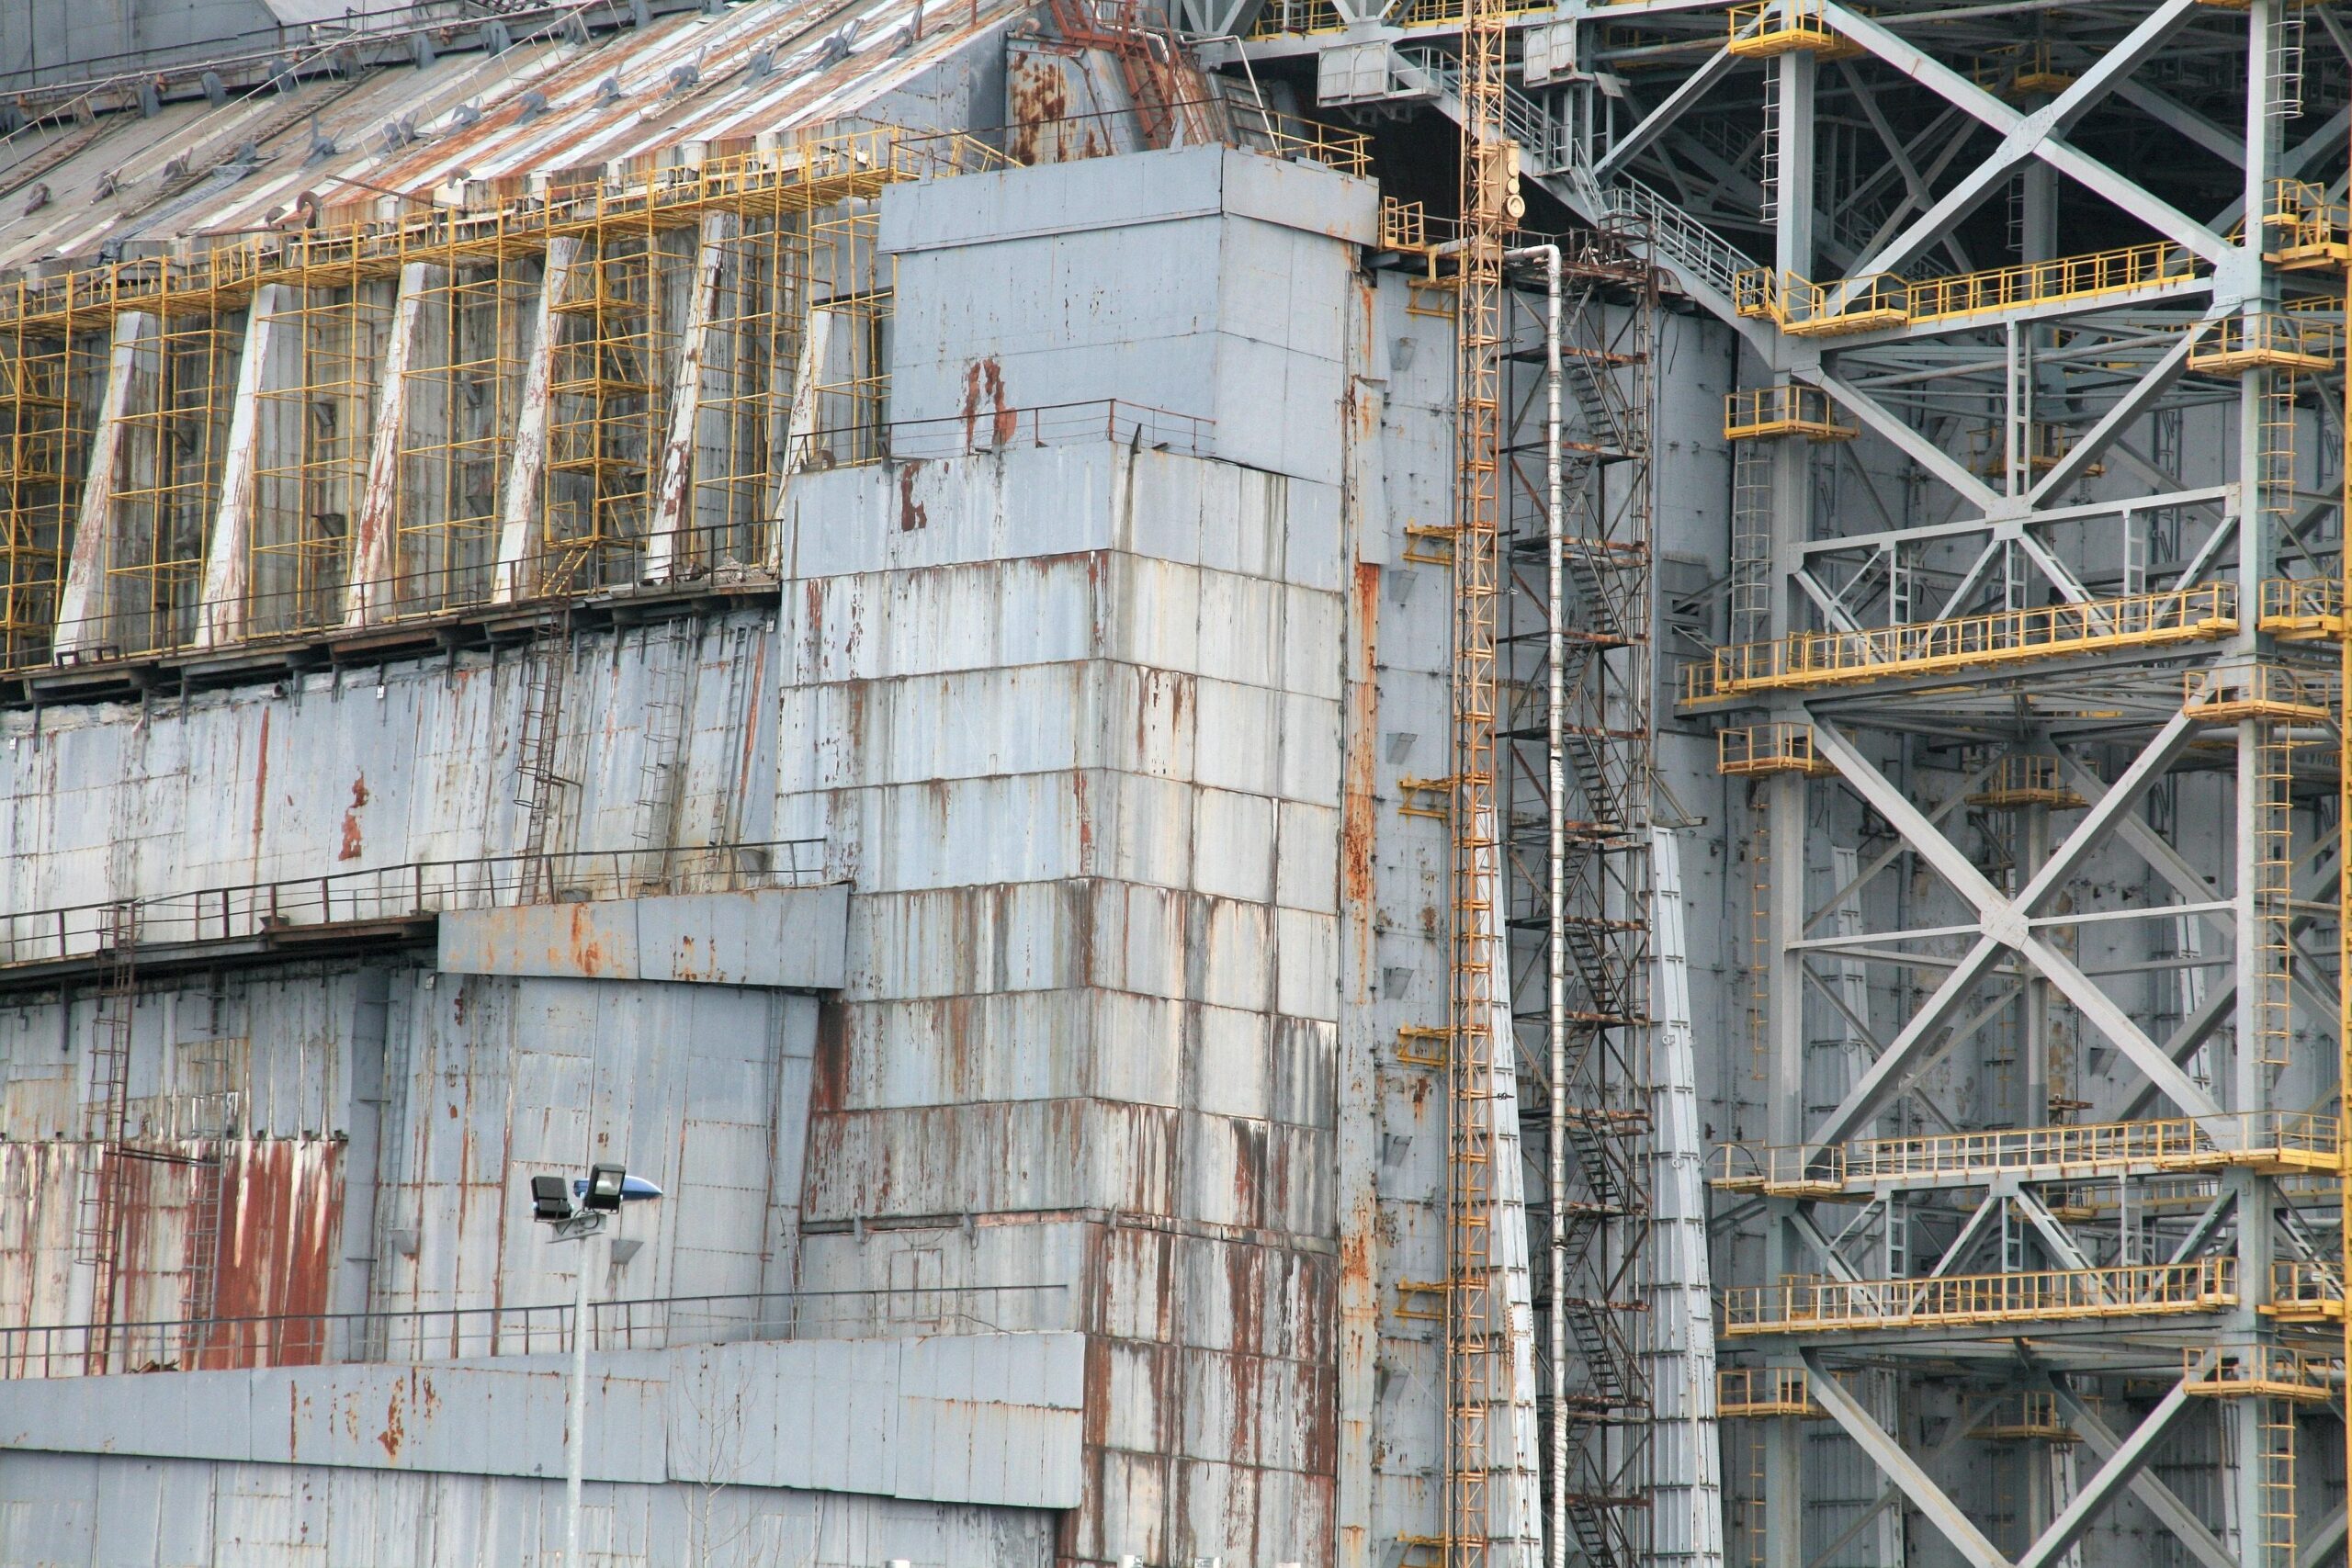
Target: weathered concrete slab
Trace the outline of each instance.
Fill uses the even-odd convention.
[[[817,990],[839,988],[845,981],[848,887],[831,886],[674,896],[497,908],[445,915],[440,922],[438,964],[443,972],[530,976],[667,981]]]
[[[972,1335],[896,1340],[758,1342],[593,1355],[585,1475],[599,1482],[788,1487],[941,1502],[1065,1509],[1080,1503],[1083,1337],[1051,1333]],[[8,1382],[0,1403],[0,1449],[525,1477],[562,1476],[568,1357],[547,1355],[403,1365],[377,1364]]]

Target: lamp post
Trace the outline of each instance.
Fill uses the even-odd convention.
[[[660,1199],[662,1192],[650,1182],[629,1177],[620,1164],[595,1164],[585,1178],[567,1182],[556,1175],[532,1178],[533,1219],[549,1224],[554,1239],[583,1243],[605,1229],[607,1220],[627,1201]],[[584,1466],[584,1427],[589,1329],[589,1264],[584,1244],[577,1262],[572,1327],[572,1352],[566,1429],[566,1568],[579,1568],[582,1503]]]

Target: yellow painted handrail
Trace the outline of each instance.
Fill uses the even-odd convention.
[[[2218,1257],[2180,1263],[1897,1280],[1846,1281],[1815,1278],[1791,1279],[1771,1286],[1733,1287],[1723,1292],[1725,1331],[1728,1336],[1939,1325],[1962,1326],[2072,1318],[2098,1318],[2189,1313],[2234,1304],[2238,1299],[2235,1258]]]
[[[1905,325],[1929,325],[2026,307],[2096,299],[2195,276],[2199,258],[2192,253],[2170,243],[2155,243],[1918,280],[1882,272],[1823,284],[1765,268],[1746,269],[1735,278],[1735,307],[1741,314],[1772,319],[1792,335],[1814,335]]]
[[[2197,1117],[1981,1131],[1855,1141],[1842,1145],[1723,1145],[1716,1150],[1717,1183],[1733,1188],[1804,1190],[1894,1181],[1980,1178],[2039,1170],[2086,1175],[2138,1166],[2192,1172],[2244,1164],[2334,1169],[2342,1154],[2339,1118],[2312,1112],[2270,1110]]]
[[[1937,674],[2050,655],[2209,638],[2235,630],[2236,595],[2233,584],[2216,582],[2159,592],[2007,611],[1847,632],[1802,632],[1779,640],[1735,645],[1716,649],[1711,661],[1686,671],[1684,702],[1719,701],[1747,692],[1833,684],[1887,675]]]

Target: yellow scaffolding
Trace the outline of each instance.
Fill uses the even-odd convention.
[[[704,344],[695,432],[691,446],[692,499],[688,533],[677,550],[683,569],[761,561],[767,556],[770,511],[786,468],[793,384],[797,368],[811,281],[806,215],[749,213],[738,218],[734,232],[718,239],[719,256]]]
[[[336,280],[322,272],[305,286],[286,291],[291,303],[256,317],[251,329],[271,345],[267,357],[294,372],[282,382],[266,364],[256,393],[254,487],[248,526],[245,630],[253,636],[288,633],[334,624],[341,616],[349,579],[352,530],[363,505],[375,421],[378,374],[391,318],[392,285],[351,276]]]
[[[0,331],[0,670],[47,660],[66,558],[72,546],[87,445],[89,342],[63,333],[36,333],[18,324]]]
[[[153,335],[139,339],[130,355],[130,383],[119,417],[103,594],[95,626],[77,628],[84,647],[129,656],[186,646],[195,635],[206,544],[219,493],[243,336],[243,314],[217,308],[211,300],[157,299]]]
[[[895,300],[895,263],[879,253],[876,209],[861,204],[830,215],[811,226],[809,243],[810,293],[806,355],[811,383],[807,401],[812,426],[792,456],[794,468],[821,468],[876,461],[888,455],[887,335]],[[978,388],[979,407],[988,407],[989,388]]]
[[[452,249],[431,265],[416,308],[418,338],[399,389],[401,401],[390,592],[385,613],[392,616],[432,615],[486,602],[491,594],[522,397],[533,304],[541,285],[544,261],[537,252],[471,253]]]
[[[648,536],[668,412],[675,345],[663,304],[681,275],[691,276],[693,230],[654,228],[649,215],[590,237],[548,306],[548,331],[552,333],[547,454],[537,553],[541,558],[537,588],[546,592],[582,592],[636,581]]]

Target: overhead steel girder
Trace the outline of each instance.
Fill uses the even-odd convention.
[[[2128,425],[2138,419],[2186,373],[2188,355],[2199,334],[2194,328],[2184,334],[2087,432],[2084,433],[2046,474],[2027,491],[2022,503],[2028,511],[2041,506],[2075,482],[2088,467]]]
[[[1886,28],[1834,0],[1822,0],[1822,17],[1831,27],[1904,74],[1938,93],[2005,136],[2004,145],[1899,236],[1855,267],[1858,276],[1900,268],[1962,219],[2023,158],[2037,157],[2217,266],[2235,250],[2222,235],[2064,141],[2061,133],[2155,52],[2196,11],[2201,0],[2165,0],[2050,104],[2028,116]]]
[[[2003,896],[1934,825],[1830,724],[1814,721],[1815,746],[1845,780],[1977,913],[1984,933],[1807,1141],[1841,1144],[1891,1096],[1912,1067],[1909,1059],[2006,948],[2012,950],[2055,987],[2094,1027],[2186,1114],[2218,1115],[2219,1105],[2090,978],[2031,929],[2029,919],[2046,897],[2116,829],[2120,819],[2185,747],[2198,727],[2187,715],[2176,713],[2013,899]]]
[[[1822,366],[1798,371],[1800,378],[1813,381],[1876,434],[1984,513],[1996,516],[2012,509],[2007,501],[1921,433],[1864,392]]]
[[[1627,170],[1633,162],[1703,96],[1745,63],[1726,50],[1718,50],[1668,96],[1653,111],[1628,131],[1593,168],[1594,178],[1604,185]]]

